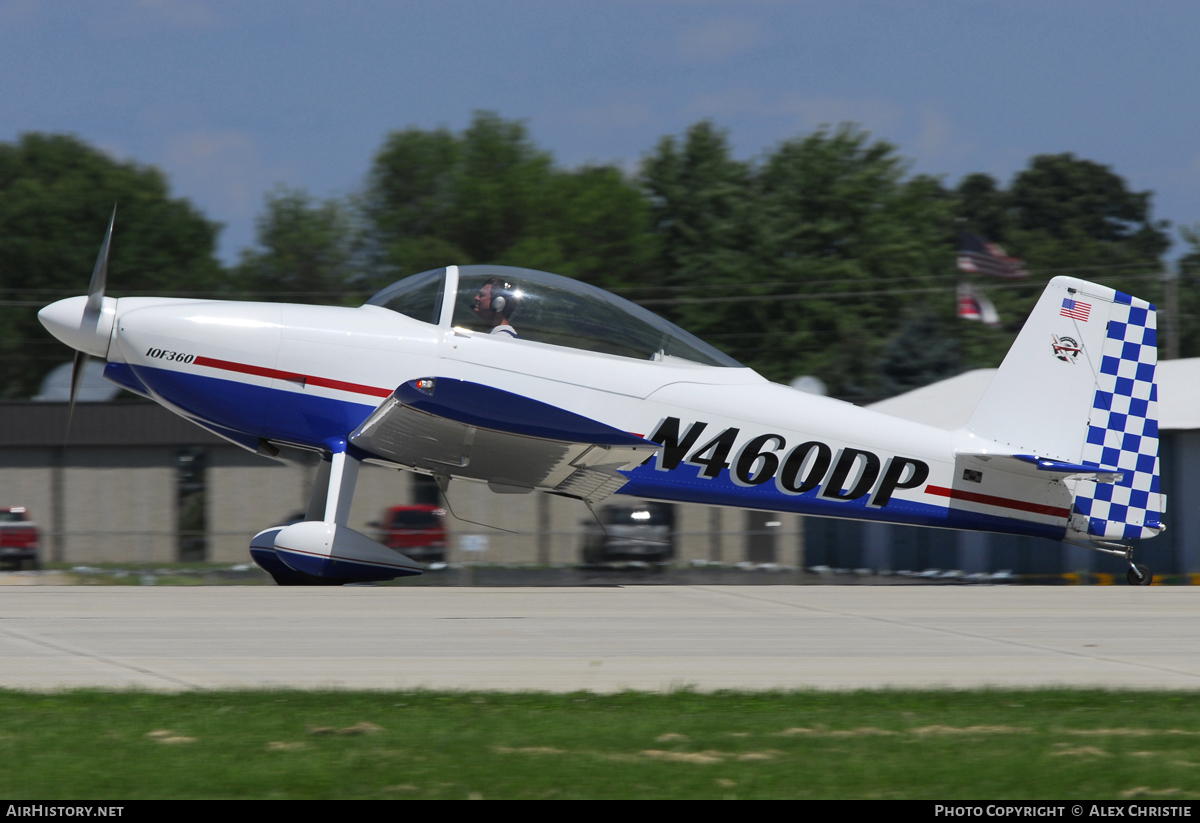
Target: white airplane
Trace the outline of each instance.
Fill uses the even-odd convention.
[[[1082,280],[1057,276],[1047,287],[966,427],[950,432],[774,384],[669,322],[601,289],[546,272],[495,266],[449,266],[402,279],[357,308],[153,297],[104,298],[111,220],[88,293],[43,307],[38,318],[53,335],[76,350],[76,378],[90,356],[106,358],[105,377],[250,451],[274,456],[281,445],[319,451],[323,458],[305,521],[265,530],[251,539],[251,555],[281,584],[334,584],[420,574],[421,565],[346,526],[358,469],[362,461],[429,474],[445,489],[451,478],[486,483],[496,493],[549,492],[595,504],[612,494],[822,516],[1049,537],[1124,557],[1130,584],[1147,585],[1151,572],[1134,562],[1131,542],[1162,533],[1158,459],[1155,308],[1143,300]]]

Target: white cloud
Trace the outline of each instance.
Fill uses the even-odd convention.
[[[263,158],[253,137],[248,133],[231,130],[198,130],[174,135],[168,139],[157,165],[168,174],[172,194],[190,199],[210,218],[226,226],[219,237],[219,256],[227,263],[235,262],[240,250],[254,244],[254,219],[261,211],[265,193],[279,183],[294,183],[296,175],[292,169],[268,164]]]
[[[265,162],[253,137],[246,133],[232,130],[216,131],[198,130],[169,137],[158,164],[168,174],[172,195],[189,198],[210,218],[226,226],[219,237],[219,256],[228,263],[236,261],[239,250],[254,244],[254,219],[261,211],[265,193],[279,183],[295,183],[294,170]]]
[[[713,118],[717,121],[743,115],[750,115],[789,120],[792,128],[807,131],[822,126],[835,126],[844,122],[856,123],[874,131],[885,129],[893,130],[906,120],[906,113],[903,107],[891,101],[879,98],[846,98],[813,96],[790,92],[767,98],[758,90],[741,88],[697,95],[686,108],[686,115],[693,117]]]
[[[686,108],[686,113],[691,116],[718,119],[746,114],[766,114],[777,113],[777,106],[764,100],[760,92],[753,89],[737,88],[714,92],[702,93],[695,96]]]
[[[224,21],[207,0],[125,0],[119,4],[86,4],[79,6],[86,15],[88,29],[98,37],[119,39],[145,37],[148,33],[161,34],[168,30],[188,32],[206,32],[219,27]]]
[[[168,142],[164,164],[172,179],[173,188],[206,202],[212,210],[234,217],[245,217],[257,209],[264,182],[269,176],[252,137],[243,132],[201,130],[174,136]]]
[[[963,159],[974,154],[975,148],[972,144],[960,138],[957,130],[946,116],[936,109],[927,106],[922,108],[919,114],[920,129],[916,142],[917,153],[926,161],[951,161]]]
[[[209,4],[198,0],[136,0],[132,10],[137,15],[161,22],[178,29],[212,28],[221,22],[220,17]]]
[[[618,101],[610,103],[578,108],[568,113],[569,119],[577,125],[599,130],[636,128],[653,122],[655,118],[648,103]]]
[[[789,93],[784,95],[779,104],[780,110],[794,116],[801,127],[809,129],[825,125],[833,126],[846,122],[859,124],[872,131],[893,130],[906,120],[904,108],[895,102],[881,98],[855,98],[827,97]]]
[[[693,26],[681,32],[676,41],[677,54],[684,59],[695,61],[716,62],[724,61],[749,49],[762,40],[762,30],[756,22],[741,18],[719,18]]]
[[[23,23],[34,19],[42,9],[42,5],[36,0],[0,0],[0,22],[7,25]]]

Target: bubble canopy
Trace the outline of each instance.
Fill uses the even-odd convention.
[[[366,304],[383,307],[428,323],[445,324],[486,334],[504,324],[514,339],[636,359],[666,361],[676,359],[707,366],[742,368],[740,363],[671,323],[633,303],[589,284],[546,272],[512,267],[480,265],[457,267],[457,277],[451,277],[452,270],[443,268],[412,275],[378,292]],[[456,290],[450,317],[441,317],[445,291],[448,286]]]

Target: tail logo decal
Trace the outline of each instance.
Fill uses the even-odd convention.
[[[1079,343],[1073,338],[1067,336],[1059,337],[1052,334],[1052,350],[1056,358],[1063,362],[1074,363],[1082,349]]]
[[[1082,460],[1085,465],[1125,470],[1123,479],[1115,483],[1080,482],[1076,492],[1075,512],[1088,518],[1088,533],[1097,537],[1137,539],[1155,535],[1159,524],[1159,490],[1157,396],[1154,374],[1157,359],[1155,306],[1118,291],[1112,306]]]

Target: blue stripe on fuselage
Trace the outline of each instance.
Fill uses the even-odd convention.
[[[286,391],[230,380],[146,366],[133,366],[133,371],[140,382],[166,401],[190,414],[217,427],[260,437],[322,448],[325,440],[332,437],[345,437],[369,416],[376,406],[339,400],[303,392]]]
[[[885,507],[868,506],[870,494],[849,502],[820,497],[820,487],[800,495],[790,495],[780,492],[773,481],[756,486],[743,486],[732,482],[728,469],[722,469],[718,477],[710,479],[699,477],[700,467],[684,463],[670,471],[659,471],[654,466],[659,457],[655,456],[647,463],[625,473],[630,479],[616,494],[662,500],[728,506],[829,517],[859,519],[922,526],[990,531],[1044,537],[1059,541],[1065,536],[1065,526],[1057,526],[974,512],[948,506],[916,502],[893,496]]]
[[[146,386],[141,383],[128,364],[111,362],[106,364],[103,373],[105,378],[136,394],[146,397],[152,397]]]

